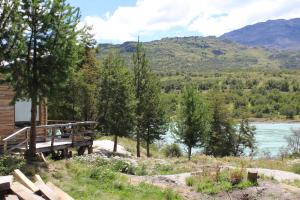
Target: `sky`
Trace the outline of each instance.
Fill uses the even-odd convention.
[[[227,32],[249,25],[273,19],[288,19],[300,17],[300,0],[67,0],[71,5],[80,8],[82,16],[80,27],[86,24],[93,27],[92,33],[97,41],[103,43],[122,43],[126,41],[136,41],[138,37],[143,41],[148,41],[160,39],[164,37],[203,36],[211,36],[209,35],[219,36]]]

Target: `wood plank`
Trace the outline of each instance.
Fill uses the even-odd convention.
[[[46,185],[50,188],[63,200],[75,200],[65,192],[56,186],[52,183],[51,182],[47,182]]]
[[[20,183],[16,182],[14,182],[11,187],[12,192],[20,198],[20,199],[25,200],[45,200],[45,199],[35,194],[30,190],[26,187]]]
[[[9,195],[5,197],[5,200],[19,200],[19,198],[15,195]]]
[[[40,176],[41,175],[36,174],[33,178],[35,182],[41,181],[43,184],[44,182]]]
[[[17,169],[13,171],[13,174],[16,179],[17,180],[29,189],[35,193],[35,192],[39,191],[39,188],[35,186],[35,184],[31,181],[18,169]]]
[[[59,197],[60,196],[55,193],[57,192],[55,192],[42,181],[38,181],[34,184],[38,187],[45,197],[46,197],[50,200],[63,200]]]
[[[13,181],[13,176],[1,176],[0,179],[0,191],[5,191],[9,190]]]

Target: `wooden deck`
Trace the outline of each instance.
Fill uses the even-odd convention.
[[[39,127],[50,131],[48,136],[44,137],[41,141],[36,143],[36,149],[37,153],[45,153],[43,152],[52,153],[58,151],[64,152],[65,156],[66,156],[69,148],[76,148],[79,155],[83,153],[87,147],[91,152],[94,138],[94,134],[93,128],[96,123],[94,122],[78,122],[76,123],[61,124],[45,125]],[[25,152],[29,147],[29,135],[30,127],[26,127],[3,139],[4,143],[3,150],[4,153],[12,152]],[[10,140],[23,135],[23,139],[16,143],[11,144],[7,142]],[[84,127],[84,129],[80,131],[80,127]],[[92,127],[88,128],[87,125],[92,125]]]

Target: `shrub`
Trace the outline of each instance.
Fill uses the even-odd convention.
[[[230,177],[230,182],[232,185],[236,185],[242,182],[244,178],[244,171],[242,170],[235,170],[230,172],[230,176],[229,179]]]
[[[195,182],[195,179],[193,177],[189,177],[187,178],[186,179],[186,185],[192,187],[190,186],[194,186]]]
[[[182,151],[179,145],[177,144],[170,144],[172,145],[168,145],[164,148],[163,152],[164,150],[164,155],[167,157],[178,157],[182,156]]]
[[[138,166],[136,169],[135,174],[139,176],[142,176],[147,175],[146,165],[143,164],[143,165]]]
[[[26,163],[24,159],[20,157],[15,156],[11,156],[3,155],[4,156],[0,156],[0,175],[7,175],[11,174],[11,173],[14,169],[18,169],[23,170],[25,169],[25,165]]]
[[[115,171],[119,172],[133,175],[135,170],[134,166],[133,166],[129,163],[122,160],[117,160],[117,161],[113,163],[112,169]]]
[[[295,163],[292,167],[292,171],[297,174],[300,174],[300,165],[298,162],[296,165]]]

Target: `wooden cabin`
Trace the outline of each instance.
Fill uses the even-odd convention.
[[[13,90],[9,86],[5,85],[0,85],[0,138],[1,140],[6,137],[10,135],[19,129],[25,126],[30,124],[30,120],[31,114],[30,110],[31,108],[31,103],[28,101],[20,101],[16,102],[13,106],[11,103],[13,99],[14,95]],[[47,107],[43,104],[38,107],[37,120],[40,125],[47,125]],[[37,130],[37,135],[42,137],[43,136],[45,137],[47,133],[46,133],[45,129],[40,129],[42,130]]]
[[[47,125],[48,118],[47,115],[47,108],[45,104],[40,104],[38,107],[37,119],[38,125],[37,130],[36,147],[38,153],[43,152],[49,153],[50,152],[56,155],[56,157],[65,158],[69,156],[68,148],[77,148],[79,155],[82,155],[87,148],[91,154],[94,137],[94,133],[93,131],[97,122],[79,122],[63,124],[55,124]],[[31,101],[18,101],[13,105],[11,104],[14,94],[13,90],[7,85],[0,85],[0,154],[2,153],[25,152],[28,148],[31,113]],[[54,153],[56,150],[58,153]]]

